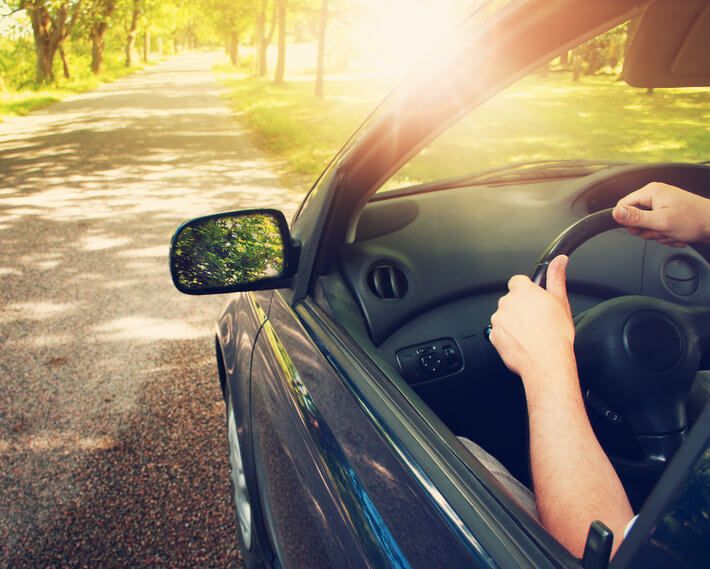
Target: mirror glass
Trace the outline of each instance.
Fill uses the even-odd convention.
[[[262,280],[282,276],[286,265],[286,248],[279,218],[270,212],[237,212],[192,221],[185,225],[175,238],[171,252],[173,276],[179,289],[191,291],[247,286]]]

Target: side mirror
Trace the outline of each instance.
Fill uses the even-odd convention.
[[[279,210],[259,209],[224,213],[197,218],[182,224],[172,238],[170,253],[170,265],[173,282],[178,290],[187,294],[211,294],[255,290],[274,289],[288,286],[290,278],[296,273],[300,245],[291,239],[286,219]]]

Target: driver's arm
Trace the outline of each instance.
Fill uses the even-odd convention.
[[[509,293],[500,299],[498,309],[491,319],[492,329],[490,339],[509,369],[521,377],[526,395],[530,429],[530,457],[536,503],[542,524],[575,556],[582,556],[590,523],[599,519],[614,532],[614,552],[623,538],[625,527],[633,517],[633,512],[620,480],[596,438],[588,419],[581,393],[573,349],[574,327],[566,292],[566,257],[560,255],[550,263],[547,275],[547,290],[542,289],[525,276],[516,275],[509,282]]]
[[[654,239],[669,246],[682,247],[694,242],[710,242],[710,200],[670,185],[658,182],[652,182],[619,200],[613,211],[614,219],[622,225],[626,226],[629,232],[645,239]]]

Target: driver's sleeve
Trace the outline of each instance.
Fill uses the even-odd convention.
[[[469,439],[460,436],[459,439],[464,445],[478,460],[501,484],[512,496],[519,504],[529,512],[532,517],[539,520],[533,492],[524,485],[511,474],[503,464],[477,444]]]
[[[512,496],[515,500],[529,512],[532,517],[539,520],[533,492],[530,490],[518,480],[494,457],[473,441],[463,437],[458,438],[464,445],[478,460],[501,484]],[[628,535],[637,519],[639,515],[635,515],[627,524],[624,531],[624,538]]]
[[[623,537],[626,538],[629,533],[631,530],[639,515],[635,515],[628,523],[625,528]]]

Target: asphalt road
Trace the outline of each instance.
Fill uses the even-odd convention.
[[[269,165],[220,99],[220,89],[210,70],[215,54],[181,55],[157,66],[35,114],[0,124],[0,567],[240,567],[228,481],[224,412],[213,360],[212,326],[224,297],[184,297],[171,286],[167,261],[168,243],[175,226],[184,219],[211,212],[271,205],[291,210],[301,195],[281,189]]]

